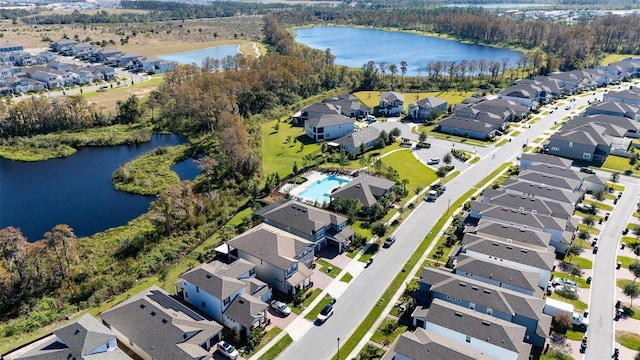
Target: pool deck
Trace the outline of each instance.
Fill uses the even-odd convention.
[[[307,181],[299,185],[289,183],[284,185],[279,191],[284,194],[288,194],[292,197],[290,198],[300,201],[304,203],[313,205],[317,202],[316,199],[312,199],[300,196],[300,194],[304,191],[311,185],[323,180],[329,176],[333,175],[342,178],[351,180],[353,177],[336,173],[327,173],[316,171],[314,170],[304,174],[301,176],[306,177]]]

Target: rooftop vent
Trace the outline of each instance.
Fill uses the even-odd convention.
[[[487,294],[490,294],[491,292],[491,291],[487,289],[483,289],[483,292]]]
[[[475,286],[470,287],[474,290],[478,290],[480,289],[476,286]]]
[[[456,311],[455,314],[455,316],[461,317],[464,315],[461,313]]]
[[[460,282],[459,285],[465,287],[466,287],[467,284],[463,282]]]
[[[489,321],[483,320],[482,323],[484,325],[489,326],[491,323]],[[489,340],[489,338],[486,339]]]

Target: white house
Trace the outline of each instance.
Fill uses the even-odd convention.
[[[305,130],[305,134],[316,142],[321,142],[342,137],[353,132],[355,128],[355,124],[354,120],[339,114],[325,114],[317,117],[309,118],[304,124]]]
[[[399,93],[394,91],[389,91],[381,94],[380,99],[378,111],[382,114],[392,116],[397,116],[401,115],[404,110],[404,94]]]

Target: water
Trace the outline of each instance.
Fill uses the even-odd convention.
[[[82,148],[75,154],[70,157],[30,163],[16,162],[0,158],[0,228],[11,226],[20,228],[29,241],[41,240],[43,234],[59,224],[69,224],[78,236],[87,236],[107,229],[125,224],[132,219],[147,211],[152,198],[115,191],[111,179],[113,172],[123,163],[159,146],[174,146],[186,142],[186,137],[175,135],[154,135],[150,142],[123,146]]]
[[[503,3],[481,4],[472,4],[468,3],[466,4],[449,4],[443,5],[449,7],[478,7],[488,9],[509,9],[522,8],[543,7],[547,7],[553,4],[533,3]]]
[[[329,203],[331,190],[348,184],[351,180],[338,177],[331,175],[322,180],[319,180],[315,183],[309,186],[303,191],[298,195],[301,197],[316,201],[320,203]]]
[[[178,174],[180,180],[193,180],[201,172],[197,164],[193,158],[189,158],[174,165],[171,169]]]
[[[461,60],[481,60],[502,62],[503,57],[509,59],[509,67],[515,66],[517,60],[524,54],[512,50],[472,44],[465,44],[455,41],[409,33],[379,30],[344,27],[315,27],[295,30],[296,41],[314,48],[323,50],[330,48],[332,53],[336,58],[335,63],[352,67],[361,67],[369,61],[374,61],[377,65],[382,62],[389,64],[396,64],[398,68],[398,76],[401,76],[400,61],[406,61],[408,66],[406,76],[417,76],[420,68],[423,76],[427,75],[426,66],[430,61],[436,62],[454,61],[459,64]]]
[[[234,56],[240,53],[240,45],[236,44],[228,45],[215,47],[192,51],[159,55],[158,58],[169,61],[174,61],[183,64],[194,64],[201,65],[204,59],[208,57],[212,59],[221,59],[230,56]]]

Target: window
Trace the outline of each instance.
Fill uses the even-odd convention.
[[[199,287],[196,287],[196,292],[199,293]]]
[[[571,148],[572,146],[573,148],[573,142],[569,142],[568,146]]]
[[[184,292],[185,298],[186,298],[190,297],[188,296],[188,292],[186,291]]]
[[[591,159],[591,154],[589,153],[583,153],[583,158],[586,159]]]
[[[201,302],[201,306],[202,308],[206,308],[206,303],[205,302]]]
[[[471,342],[471,337],[470,336],[466,336],[466,342],[469,343]]]
[[[492,310],[491,308],[487,308],[486,310],[486,314],[488,315],[492,315]]]
[[[253,268],[249,271],[249,275],[251,276],[255,276],[255,272],[256,273],[254,268]]]
[[[551,147],[551,149],[550,147],[551,151],[556,151],[556,152],[560,151],[560,148],[558,147]]]
[[[475,310],[475,305],[474,303],[470,303],[469,305],[469,309],[474,310]]]
[[[223,304],[226,306],[227,305],[231,302],[230,299],[230,297],[227,298],[223,300]]]

